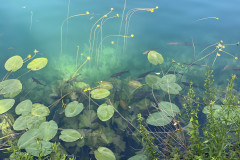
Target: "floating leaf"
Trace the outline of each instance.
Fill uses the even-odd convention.
[[[66,142],[73,142],[77,140],[82,138],[81,134],[77,131],[73,129],[64,129],[61,131],[61,135],[59,137],[60,139]]]
[[[21,57],[17,55],[15,56],[14,56],[10,58],[6,61],[5,66],[4,66],[7,71],[11,71],[14,72],[21,68],[23,64],[23,60],[22,57]]]
[[[15,121],[13,125],[13,129],[17,131],[22,130],[23,130],[27,129],[27,122],[30,117],[31,116],[19,116]]]
[[[15,100],[13,99],[4,99],[0,100],[0,114],[2,114],[6,112],[13,107],[13,106],[15,102]]]
[[[168,116],[163,112],[157,112],[150,114],[147,119],[146,122],[151,125],[156,126],[164,126],[168,124],[172,121],[172,118]]]
[[[37,58],[33,60],[27,65],[27,68],[34,71],[39,70],[43,68],[47,65],[48,61],[48,59],[46,58]]]
[[[131,80],[130,82],[129,80],[128,86],[129,86],[135,89],[141,88],[143,86],[141,82],[140,84],[140,82],[135,80]]]
[[[175,83],[176,81],[176,75],[172,74],[169,74],[162,77],[162,82],[165,83]]]
[[[161,64],[165,61],[164,60],[161,54],[153,50],[151,50],[148,54],[148,61],[154,65]]]
[[[94,89],[96,90],[92,90],[91,93],[91,97],[95,99],[100,99],[105,98],[110,95],[110,92],[106,89]]]
[[[56,122],[52,120],[48,122],[45,122],[41,123],[40,127],[39,125],[39,134],[43,140],[48,141],[52,139],[56,134],[58,130],[58,126]]]
[[[0,83],[0,94],[1,94],[5,97],[7,97],[12,98],[16,96],[20,93],[22,89],[22,85],[20,81],[16,79],[7,79],[9,80],[5,80],[1,82]]]
[[[162,84],[162,81],[160,77],[153,75],[147,75],[145,78],[145,80],[148,86],[154,89],[161,89],[160,85]]]
[[[159,108],[161,111],[166,113],[166,115],[173,117],[178,113],[180,112],[179,108],[174,104],[169,102],[163,101],[159,103],[158,104]]]
[[[27,100],[29,99],[25,100],[21,102],[17,105],[15,109],[15,113],[18,115],[22,114],[23,115],[27,115],[31,112],[32,108],[32,104],[31,100]]]
[[[27,125],[28,129],[39,128],[39,127],[41,123],[46,121],[46,117],[38,116],[32,116],[34,115],[30,116],[29,117],[27,121]]]
[[[169,94],[179,94],[179,93],[182,89],[178,84],[174,83],[164,83],[160,85],[162,90],[168,93]]]
[[[108,120],[113,116],[114,112],[114,107],[111,105],[103,104],[99,106],[97,110],[97,114],[100,120],[102,121],[106,121]]]
[[[74,101],[70,103],[66,106],[65,111],[65,116],[68,117],[73,117],[79,114],[83,109],[84,108],[82,103],[78,103],[77,101]]]
[[[112,151],[109,149],[105,147],[99,147],[98,149],[94,151],[95,158],[98,160],[116,160],[116,158]]]
[[[30,129],[21,136],[18,141],[18,144],[17,144],[19,148],[23,149],[32,143],[33,143],[35,142],[37,137],[38,137],[38,134],[39,130],[37,129]]]
[[[39,141],[35,140],[35,141],[24,148],[26,149],[27,153],[29,153],[34,156],[39,157],[40,153],[42,155],[40,156],[45,156],[51,153],[52,151],[52,143],[47,141]]]
[[[147,156],[143,154],[138,154],[134,156],[129,158],[128,160],[147,160]]]
[[[99,83],[98,88],[101,89],[105,89],[109,90],[113,88],[113,86],[110,82],[102,81],[100,82]]]
[[[50,111],[49,111],[48,107],[44,106],[43,104],[36,103],[32,105],[34,106],[33,107],[31,113],[31,114],[35,116],[40,116],[44,117],[49,115]]]

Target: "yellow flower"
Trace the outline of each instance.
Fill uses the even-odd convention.
[[[131,34],[130,37],[134,37],[134,34]]]
[[[88,60],[92,59],[88,56],[87,59]]]
[[[182,64],[178,63],[176,64],[179,66]]]
[[[216,21],[217,20],[220,18],[216,17]]]
[[[150,9],[150,12],[154,12],[154,9]]]
[[[219,51],[222,51],[222,49],[219,49]]]
[[[31,58],[32,57],[30,53],[27,57],[27,58]]]
[[[222,47],[223,48],[225,48],[224,44]]]
[[[39,50],[38,52],[35,48],[34,53],[37,54],[39,52]]]
[[[216,46],[216,48],[219,48],[219,46]]]
[[[116,14],[116,17],[119,17],[119,14]]]
[[[88,11],[86,11],[86,15],[89,15],[91,13]]]
[[[217,56],[221,56],[218,52],[217,55]]]
[[[111,41],[112,46],[114,43],[114,41]]]
[[[220,39],[220,43],[223,43],[222,39],[221,41]]]
[[[97,25],[97,27],[100,27],[100,25]]]
[[[109,9],[112,11],[115,9],[113,8]]]
[[[175,63],[175,60],[172,59],[172,63]]]
[[[238,60],[238,57],[235,57],[235,60]]]
[[[156,6],[155,9],[158,9],[160,7]]]

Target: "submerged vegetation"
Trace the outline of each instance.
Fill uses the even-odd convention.
[[[77,46],[76,58],[72,64],[66,66],[65,62],[69,60],[64,47],[63,25],[75,17],[91,15],[91,12],[87,11],[83,14],[70,15],[61,23],[61,36],[60,55],[65,61],[56,67],[58,79],[52,83],[48,83],[34,77],[28,78],[33,72],[45,69],[48,64],[48,59],[41,56],[37,50],[33,51],[34,55],[29,54],[25,59],[18,55],[8,58],[4,66],[7,73],[0,82],[0,151],[0,157],[16,160],[25,159],[30,160],[35,159],[72,160],[76,159],[87,160],[91,159],[104,160],[128,160],[191,159],[240,159],[240,107],[239,94],[235,87],[236,74],[231,76],[226,87],[222,87],[215,82],[213,68],[217,58],[223,54],[229,55],[234,61],[238,61],[238,57],[225,50],[226,46],[240,45],[239,43],[231,44],[225,44],[221,41],[210,45],[205,48],[195,58],[195,47],[193,42],[194,54],[194,60],[190,63],[183,63],[175,59],[170,60],[159,53],[157,48],[148,50],[143,53],[148,64],[154,66],[146,72],[139,75],[126,68],[121,71],[115,71],[122,65],[120,60],[122,55],[117,53],[126,52],[127,46],[127,38],[134,38],[134,34],[129,34],[129,25],[132,15],[138,11],[154,12],[158,7],[150,8],[135,8],[128,11],[125,16],[124,34],[121,34],[123,22],[122,18],[119,34],[103,35],[103,25],[111,19],[120,18],[119,13],[110,18],[113,8],[94,22],[90,30],[89,45],[85,47],[84,53],[79,53],[79,46]],[[123,43],[123,47],[110,47],[104,44],[105,39],[111,39],[111,45],[115,44],[113,37],[118,38],[115,43]],[[211,56],[215,55],[213,60],[209,65],[201,63]],[[15,73],[20,70],[28,70],[19,76]],[[201,73],[205,73],[205,79],[201,77]],[[32,30],[32,20],[30,28]]]

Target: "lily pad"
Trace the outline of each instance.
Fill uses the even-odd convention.
[[[35,140],[34,142],[25,147],[26,151],[32,155],[38,157],[40,153],[42,155],[40,156],[45,156],[51,153],[52,151],[52,143],[47,141],[42,141],[38,140],[40,141]]]
[[[32,108],[32,104],[31,100],[27,99],[28,100],[25,100],[21,102],[17,105],[15,109],[15,113],[18,115],[22,114],[23,115],[27,115],[31,112]]]
[[[99,83],[98,88],[101,89],[105,89],[109,90],[113,88],[113,86],[110,82],[102,81],[100,82]]]
[[[164,112],[169,116],[173,117],[178,113],[180,112],[179,107],[174,104],[169,102],[163,101],[159,103],[158,102],[159,109],[163,112]]]
[[[1,82],[0,83],[0,94],[1,94],[5,97],[12,98],[16,96],[20,93],[22,89],[22,85],[20,81],[16,79],[7,79],[9,80],[5,80]]]
[[[39,125],[39,134],[43,140],[48,141],[52,139],[57,133],[58,129],[58,126],[56,122],[52,120],[48,122],[45,122],[41,123],[40,127]]]
[[[39,130],[37,129],[30,129],[21,136],[18,141],[18,144],[17,144],[19,148],[23,149],[32,143],[33,143],[35,142],[37,137],[38,137],[38,134]]]
[[[111,105],[103,104],[99,106],[97,110],[97,114],[100,120],[102,121],[106,121],[108,120],[113,116],[114,112],[114,107]]]
[[[33,60],[27,65],[27,68],[33,71],[35,71],[39,70],[43,68],[47,65],[48,61],[48,59],[46,58],[37,58]]]
[[[66,142],[73,142],[79,139],[83,139],[82,138],[81,134],[77,131],[73,129],[64,129],[61,131],[61,135],[59,137],[60,139]]]
[[[19,116],[15,121],[13,125],[13,129],[17,131],[23,130],[27,129],[27,122],[30,116]]]
[[[179,93],[182,89],[178,84],[174,83],[163,83],[160,85],[161,89],[169,94],[179,94]]]
[[[7,71],[11,71],[14,72],[21,68],[23,64],[23,60],[21,56],[15,55],[17,56],[14,56],[10,58],[6,61],[5,66],[4,66]]]
[[[31,115],[31,117],[30,115],[27,121],[27,125],[28,129],[30,129],[37,128],[35,129],[39,128],[40,124],[41,126],[41,123],[46,121],[46,117],[40,116],[35,116]]]
[[[70,103],[66,106],[65,111],[65,116],[68,117],[73,117],[79,114],[83,109],[84,108],[82,103],[78,103],[77,101],[74,101]]]
[[[91,97],[95,99],[101,99],[105,98],[110,95],[110,92],[106,89],[94,89],[96,90],[92,90],[91,93]]]
[[[153,75],[147,75],[145,78],[145,80],[148,86],[154,89],[161,89],[160,85],[162,84],[162,81],[160,77]]]
[[[153,50],[149,52],[148,55],[148,61],[154,65],[161,64],[165,61],[164,60],[161,54]]]
[[[163,112],[157,112],[150,114],[147,119],[146,122],[151,125],[156,126],[164,126],[168,124],[172,121],[172,118],[168,116]]]
[[[15,102],[15,100],[13,99],[4,99],[0,100],[0,114],[2,114],[6,112],[13,107],[13,106]]]
[[[37,103],[33,104],[33,107],[31,113],[32,115],[37,116],[45,117],[49,115],[50,111],[48,107],[47,107],[42,104]]]
[[[99,147],[98,149],[94,151],[95,158],[98,160],[116,160],[116,158],[112,151],[109,149],[105,147]]]
[[[168,74],[162,77],[162,79],[163,83],[175,83],[176,81],[176,75],[172,74]]]
[[[141,82],[135,80],[131,80],[130,82],[129,80],[128,86],[130,86],[132,88],[137,89],[142,87],[143,86]]]

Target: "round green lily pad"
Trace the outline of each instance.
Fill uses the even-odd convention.
[[[30,116],[19,116],[15,121],[13,125],[13,129],[17,131],[23,130],[27,129],[27,122]]]
[[[4,66],[7,71],[11,71],[14,72],[21,68],[23,64],[23,60],[21,56],[15,55],[17,56],[14,56],[10,58],[6,61],[5,66]]]
[[[100,82],[99,83],[98,88],[101,89],[105,89],[109,90],[113,88],[113,86],[110,82],[102,81]]]
[[[99,147],[98,149],[94,151],[95,158],[98,160],[116,160],[116,158],[113,152],[109,149],[105,147]]]
[[[27,99],[28,100],[25,100],[21,102],[17,105],[15,109],[15,113],[18,115],[22,114],[23,115],[27,115],[31,112],[32,108],[32,104],[31,100]]]
[[[37,103],[33,104],[33,107],[31,113],[32,115],[37,116],[45,117],[49,115],[50,111],[48,107],[47,107],[42,104]]]
[[[135,80],[131,80],[130,82],[129,80],[128,86],[130,86],[132,88],[137,89],[142,87],[143,86],[141,82]]]
[[[153,75],[147,75],[145,78],[145,80],[148,86],[152,88],[153,89],[161,89],[160,85],[162,84],[162,81],[160,77]]]
[[[20,149],[23,149],[32,143],[33,143],[35,142],[37,137],[38,137],[38,134],[39,130],[37,129],[30,129],[21,136],[18,141],[18,144],[17,144]]]
[[[175,104],[168,102],[164,101],[160,101],[162,102],[158,103],[159,108],[161,111],[166,113],[166,115],[173,117],[178,113],[180,112],[179,108]]]
[[[97,114],[100,120],[102,121],[106,121],[108,120],[113,116],[114,112],[114,107],[111,105],[103,104],[99,106],[97,110]]]
[[[58,126],[56,122],[52,120],[48,122],[45,122],[41,123],[40,127],[39,125],[39,134],[41,138],[42,139],[46,141],[48,141],[52,139],[57,133],[58,129]]]
[[[30,115],[27,121],[27,125],[28,129],[30,129],[37,128],[35,129],[40,128],[38,127],[42,124],[41,123],[46,121],[46,117],[40,116],[36,116]]]
[[[165,61],[164,60],[161,54],[153,50],[149,52],[148,55],[148,61],[154,65],[161,64]]]
[[[43,156],[45,156],[51,153],[52,151],[52,144],[51,142],[39,140],[40,141],[36,140],[34,142],[25,147],[25,149],[27,152],[28,153],[29,153],[34,156],[39,157],[40,153]]]
[[[101,99],[105,98],[110,95],[110,92],[106,89],[94,89],[96,90],[92,90],[91,93],[91,97],[95,99]]]
[[[176,75],[172,74],[169,74],[162,77],[162,83],[175,83],[176,81]]]
[[[16,96],[20,93],[22,89],[22,85],[20,81],[16,79],[7,79],[9,80],[5,80],[1,82],[0,83],[0,94],[1,94],[5,97],[12,98]]]
[[[156,126],[164,126],[168,124],[172,121],[172,118],[168,116],[163,112],[157,112],[150,114],[147,119],[146,122],[151,125]]]
[[[15,100],[13,99],[4,99],[0,100],[0,114],[2,114],[6,112],[13,107],[13,106],[15,102]]]
[[[43,68],[47,65],[48,61],[48,59],[46,58],[37,58],[33,60],[27,65],[27,68],[34,71],[39,70]]]
[[[178,84],[174,83],[163,83],[160,85],[161,89],[169,94],[179,94],[179,93],[182,89]]]
[[[72,101],[74,102],[71,102],[66,106],[65,111],[65,116],[68,117],[73,117],[79,114],[84,108],[82,103],[78,103],[77,101]]]
[[[77,140],[82,138],[81,134],[77,131],[73,129],[64,129],[61,131],[61,135],[59,137],[60,139],[66,142],[73,142]]]

